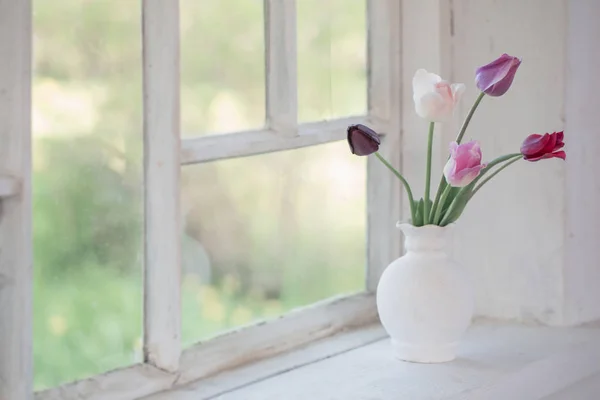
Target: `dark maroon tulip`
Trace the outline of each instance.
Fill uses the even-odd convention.
[[[537,134],[533,134],[527,137],[521,146],[521,152],[524,156],[524,159],[528,161],[536,161],[549,158],[560,158],[564,160],[566,159],[566,153],[560,149],[564,146],[564,131],[556,132],[551,134],[547,133],[543,135]]]
[[[511,85],[517,70],[521,63],[521,60],[516,57],[509,56],[507,53],[500,56],[500,57],[488,64],[480,67],[476,71],[476,85],[481,91],[490,96],[501,96],[507,92]]]
[[[347,132],[347,139],[352,153],[359,156],[366,156],[378,151],[380,143],[380,139],[378,134],[367,126],[360,124],[349,126]]]

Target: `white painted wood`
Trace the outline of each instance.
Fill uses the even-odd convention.
[[[565,129],[567,144],[567,160],[565,167],[564,189],[565,193],[565,235],[564,280],[565,324],[575,324],[600,318],[600,292],[596,289],[600,281],[600,269],[597,265],[600,261],[600,179],[595,171],[597,166],[597,156],[600,152],[600,136],[586,132],[596,132],[598,125],[597,112],[600,102],[597,94],[600,89],[600,76],[596,73],[600,68],[600,49],[595,38],[600,37],[600,26],[597,22],[600,17],[600,2],[593,0],[567,1],[567,20],[566,44],[567,48],[566,63]]]
[[[464,118],[478,94],[474,84],[474,70],[505,52],[524,58],[512,88],[501,98],[484,98],[464,139],[479,139],[486,160],[518,150],[523,139],[530,134],[566,129],[567,161],[552,160],[536,163],[519,162],[501,174],[474,198],[458,222],[455,246],[456,259],[470,271],[477,293],[477,314],[488,317],[536,321],[554,325],[572,325],[600,318],[600,295],[595,288],[600,281],[600,272],[598,268],[600,231],[599,224],[589,222],[599,220],[600,179],[595,172],[595,156],[600,150],[600,139],[595,135],[583,135],[598,129],[594,111],[598,106],[597,92],[600,82],[595,72],[600,65],[595,39],[600,31],[595,21],[600,14],[600,4],[596,1],[534,0],[507,6],[493,0],[427,0],[419,2],[403,2],[403,88],[402,149],[403,171],[414,187],[417,198],[422,192],[426,125],[414,113],[410,81],[415,70],[420,67],[440,72],[443,77],[467,84],[467,89],[457,117]],[[438,183],[441,167],[447,156],[446,145],[456,137],[456,123],[435,134],[442,151],[435,157],[433,182]]]
[[[12,176],[8,175],[0,175],[0,199],[4,197],[10,197],[15,195],[19,193],[20,186],[18,179]]]
[[[180,126],[179,33],[179,10],[178,1],[168,0],[145,0],[143,6],[144,136],[144,169],[145,183],[144,187],[145,213],[144,316],[144,355],[145,361],[163,370],[171,372],[177,371],[181,352],[180,331],[181,327],[180,276],[180,239],[181,235],[179,206],[180,184]]]
[[[369,74],[368,85],[369,115],[373,120],[384,121],[381,129],[386,133],[379,151],[395,168],[401,169],[401,64],[400,60],[401,46],[401,11],[400,2],[393,0],[368,0],[368,50]],[[370,156],[367,162],[367,192],[368,216],[367,224],[368,236],[366,286],[369,291],[375,291],[380,276],[387,265],[401,255],[401,234],[395,227],[397,221],[404,218],[401,214],[401,207],[406,201],[406,195],[397,178],[374,156]],[[378,131],[377,127],[370,126]]]
[[[30,400],[33,396],[32,379],[32,254],[31,209],[31,117],[32,13],[30,0],[0,0],[0,170],[19,179],[21,188],[17,196],[0,199],[0,400]],[[3,179],[1,187],[4,194],[15,194],[15,188],[8,179]]]
[[[182,140],[182,146],[181,163],[184,165],[217,160],[221,159],[248,156],[293,149],[328,143],[346,139],[346,126],[357,123],[368,123],[380,127],[384,124],[380,122],[367,122],[367,117],[352,117],[341,119],[303,124],[298,127],[299,135],[294,137],[292,132],[283,133],[274,131],[269,129],[218,135],[214,135]]]
[[[169,373],[147,364],[138,364],[127,368],[111,371],[91,378],[35,393],[35,400],[135,400],[153,393],[169,388],[176,379],[176,375]]]
[[[217,377],[145,400],[196,400],[209,399],[230,400],[321,399],[366,400],[370,399],[385,400],[407,399],[414,400],[507,400],[535,400],[560,391],[600,371],[600,331],[599,327],[565,329],[536,326],[509,325],[480,321],[470,330],[461,346],[460,357],[454,362],[438,364],[422,364],[402,362],[394,359],[387,339],[353,349],[313,363],[301,363],[293,369],[283,368],[279,375],[268,371],[268,377],[248,383],[242,376],[242,371],[257,374],[246,368],[238,371],[242,383],[240,388],[224,392],[218,387],[213,391],[211,385],[221,385]],[[227,374],[234,380],[237,376],[232,372]],[[279,357],[270,361],[276,362]]]
[[[600,391],[600,373],[598,373],[582,380],[560,391],[549,396],[544,397],[543,400],[589,400],[598,398]]]
[[[278,375],[284,372],[312,364],[348,351],[380,340],[387,335],[379,324],[359,329],[341,333],[315,342],[306,347],[285,353],[279,356],[271,358],[239,368],[205,379],[190,383],[190,384],[148,397],[143,400],[193,400],[201,398],[216,398],[225,393]]]
[[[277,319],[238,329],[182,351],[180,370],[171,373],[148,364],[140,365],[113,371],[94,377],[37,393],[35,400],[132,400],[177,386],[214,375],[220,372],[252,363],[278,355],[341,332],[370,325],[377,321],[377,314],[373,295],[361,293],[356,295],[331,299],[303,308],[296,310]],[[372,338],[371,333],[366,336],[360,335],[345,344],[341,343],[332,349],[342,351],[353,343],[362,343],[364,338]],[[320,351],[312,353],[314,357],[321,358]],[[275,371],[275,367],[271,365],[269,371]]]
[[[359,294],[354,296],[330,299],[285,315],[270,323],[256,325],[244,328],[238,333],[234,332],[213,339],[205,344],[201,343],[185,351],[181,361],[181,369],[177,384],[183,384],[243,365],[280,354],[311,342],[334,334],[340,331],[370,324],[377,320],[377,315],[374,297],[369,294]]]
[[[297,96],[297,54],[296,47],[297,41],[296,36],[297,32],[296,25],[296,0],[264,0],[265,14],[266,73],[266,108],[267,126],[278,133],[295,136],[297,132],[297,117],[298,113]]]
[[[590,294],[598,282],[597,262],[589,246],[597,246],[598,232],[597,223],[590,223],[597,214],[597,204],[590,195],[598,196],[598,177],[590,171],[594,146],[598,147],[598,139],[583,133],[597,130],[597,124],[590,115],[584,125],[573,125],[566,133],[567,161],[551,160],[535,163],[519,162],[504,171],[476,195],[457,224],[454,257],[471,273],[476,291],[476,313],[483,316],[558,324],[565,324],[564,281],[572,272],[576,281],[588,280],[589,286],[582,287],[574,284],[572,289],[589,293],[573,297],[592,296],[599,300],[598,294]],[[455,80],[468,84],[460,114],[465,115],[477,96],[474,80],[474,68],[492,61],[504,52],[524,58],[511,88],[504,96],[497,98],[484,97],[464,139],[480,140],[484,159],[489,160],[497,156],[518,151],[523,139],[530,134],[564,129],[566,0],[534,0],[514,3],[508,8],[505,2],[453,0],[454,36],[452,62]],[[565,209],[567,197],[572,199],[571,210],[585,209],[585,220],[577,219],[578,238],[589,241],[582,245],[588,250],[568,262],[582,264],[568,266],[565,257],[566,231]],[[584,146],[590,155],[585,165],[576,159]],[[589,46],[597,46],[591,36],[579,51],[589,53]],[[580,86],[598,82],[597,77],[581,77]],[[588,98],[595,98],[597,83],[585,90]],[[592,234],[587,238],[581,238],[582,228]],[[445,142],[454,139],[454,133],[447,132]],[[571,178],[565,179],[566,168],[572,169]],[[566,187],[579,190],[567,195]],[[580,67],[595,71],[594,65]],[[595,300],[595,310],[600,310],[600,303]]]
[[[560,391],[587,377],[596,373],[600,370],[600,342],[597,337],[595,340],[576,345],[569,346],[565,349],[530,363],[506,374],[480,388],[456,396],[453,400],[500,400],[511,399],[520,400],[541,399]],[[596,330],[596,336],[600,332]]]

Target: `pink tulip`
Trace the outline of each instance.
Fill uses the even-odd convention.
[[[471,183],[480,173],[480,171],[487,165],[481,163],[482,157],[482,153],[478,141],[471,141],[460,145],[455,142],[450,143],[450,158],[446,164],[443,171],[445,177],[449,185],[456,187],[463,187]]]

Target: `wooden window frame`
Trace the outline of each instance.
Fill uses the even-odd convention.
[[[401,91],[401,6],[397,0],[368,0],[368,115],[298,125],[297,115],[296,0],[265,0],[267,123],[264,129],[181,140],[179,122],[179,4],[173,0],[143,0],[144,184],[145,223],[144,304],[144,362],[33,394],[32,338],[31,137],[31,96],[32,0],[0,0],[0,59],[13,61],[0,63],[0,202],[3,212],[0,216],[0,318],[0,399],[23,400],[118,399],[131,400],[212,375],[239,365],[277,354],[348,328],[375,322],[377,315],[373,293],[383,267],[400,254],[401,246],[397,235],[391,234],[390,221],[401,217],[400,183],[379,163],[369,158],[367,164],[367,259],[365,291],[354,295],[331,299],[297,310],[265,323],[243,327],[182,351],[181,342],[179,187],[181,166],[192,164],[312,146],[346,139],[346,126],[356,123],[368,124],[384,134],[381,153],[400,169]]]

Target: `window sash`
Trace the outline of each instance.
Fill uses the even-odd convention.
[[[281,134],[291,136],[297,136],[298,109],[297,90],[297,55],[296,0],[264,0],[265,26],[266,112],[266,126]]]
[[[179,2],[170,0],[146,0],[142,2],[143,36],[144,148],[144,208],[145,212],[144,247],[144,361],[164,371],[174,372],[178,370],[181,351],[181,325],[180,262],[181,258],[180,227],[180,136],[179,17]]]
[[[377,320],[373,291],[382,268],[400,252],[400,239],[394,234],[393,222],[400,218],[400,191],[398,181],[373,158],[368,159],[368,250],[365,293],[318,303],[265,324],[251,326],[182,351],[180,337],[180,289],[179,180],[181,165],[252,155],[316,145],[345,139],[347,124],[367,123],[384,134],[382,152],[396,168],[400,166],[400,4],[395,0],[368,0],[368,50],[369,54],[368,115],[297,125],[297,104],[295,2],[287,0],[266,0],[267,125],[265,129],[181,140],[179,130],[179,6],[175,0],[144,0],[143,19],[145,230],[144,363],[37,393],[35,399],[133,399],[212,374],[251,361],[270,356],[351,326],[358,326]],[[31,0],[0,1],[0,56],[13,62],[0,64],[0,89],[8,94],[0,97],[0,129],[3,145],[0,149],[0,177],[8,171],[20,180],[20,195],[2,201],[4,212],[0,233],[0,319],[3,325],[0,337],[0,397],[21,400],[32,398],[31,307],[32,291],[31,195],[30,190],[31,168]],[[14,193],[14,179],[1,178],[0,192]],[[7,278],[11,285],[1,285]]]
[[[203,137],[184,139],[182,141],[181,161],[182,165],[188,165],[207,162],[236,157],[242,157],[301,148],[343,140],[346,138],[346,129],[348,125],[357,123],[370,124],[375,123],[367,117],[349,117],[333,120],[302,124],[291,130],[277,130],[269,128],[227,134],[211,135]]]
[[[180,385],[189,383],[241,365],[277,355],[316,340],[324,338],[350,328],[368,325],[377,322],[377,314],[374,294],[362,293],[351,296],[329,299],[299,310],[291,312],[275,320],[264,324],[252,325],[229,332],[204,343],[199,343],[183,350],[179,370],[175,373],[168,373],[148,363],[139,364],[105,373],[97,376],[36,393],[35,400],[79,400],[83,399],[106,400],[134,400]],[[13,398],[19,400],[24,398]]]
[[[0,193],[0,271],[0,399],[22,400],[31,398],[33,380],[32,357],[32,297],[33,275],[32,270],[31,187],[31,103],[32,19],[31,0],[0,1]]]
[[[402,156],[401,133],[402,128],[401,53],[401,2],[393,0],[369,0],[367,4],[368,32],[368,114],[374,125],[375,129],[385,134],[380,152],[395,169],[402,171]],[[381,274],[386,266],[401,255],[402,246],[400,231],[393,225],[402,218],[401,182],[375,157],[369,157],[367,164],[367,206],[368,210],[367,233],[367,248],[366,285],[368,291],[375,292]]]

